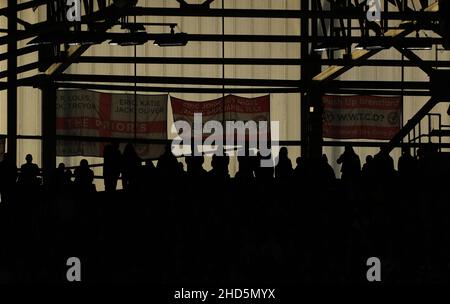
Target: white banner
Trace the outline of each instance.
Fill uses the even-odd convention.
[[[102,93],[84,90],[58,90],[57,95],[57,135],[81,136],[115,138],[162,139],[167,139],[167,95],[137,95],[136,102],[134,94],[120,94]],[[81,140],[77,141],[71,141],[59,140],[57,146],[57,156],[94,156],[101,157],[103,153],[103,147],[108,142],[88,142]],[[163,145],[152,145],[140,144],[135,146],[140,157],[147,158],[157,158],[163,151]],[[135,111],[135,102],[137,106]]]

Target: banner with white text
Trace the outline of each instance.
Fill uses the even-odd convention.
[[[136,95],[136,100],[134,94],[119,94],[103,93],[85,90],[58,90],[57,95],[57,111],[56,124],[57,135],[115,138],[160,139],[167,139],[167,95]],[[108,142],[85,141],[81,139],[76,141],[58,140],[57,145],[57,156],[88,156],[103,157],[103,146]],[[137,144],[134,145],[139,156],[143,158],[157,158],[164,150],[164,145],[158,144]]]
[[[401,126],[402,106],[401,97],[356,96],[323,95],[324,110],[323,117],[323,137],[337,139],[359,139],[390,140],[400,130]]]

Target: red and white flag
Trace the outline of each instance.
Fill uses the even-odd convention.
[[[324,109],[323,118],[323,137],[337,139],[362,139],[389,140],[401,129],[401,122],[402,110],[401,97],[356,96],[348,96],[326,95],[323,98]]]
[[[158,139],[167,139],[167,95],[137,95],[136,100],[134,94],[119,94],[103,93],[85,90],[58,90],[57,95],[57,135],[83,136],[96,137],[119,138]],[[88,142],[80,140],[81,141],[58,141],[57,150],[57,155],[64,156],[73,156],[77,155],[102,157],[104,142]],[[139,155],[144,158],[158,157],[163,150],[163,145],[152,145],[140,144],[135,146]]]

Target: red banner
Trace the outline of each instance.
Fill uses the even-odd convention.
[[[270,96],[268,95],[254,98],[246,98],[233,95],[226,95],[223,103],[221,98],[208,101],[198,102],[189,101],[171,97],[171,104],[174,117],[174,121],[181,120],[187,121],[193,123],[194,113],[201,113],[203,117],[204,122],[212,120],[221,121],[233,121],[237,120],[242,121],[247,121],[252,120],[257,122],[262,120],[266,121],[270,121]]]
[[[192,128],[194,125],[194,114],[202,114],[202,124],[213,120],[221,123],[222,121],[231,122],[239,121],[245,123],[250,121],[257,123],[264,121],[268,123],[268,127],[267,131],[270,132],[270,95],[253,98],[248,98],[232,95],[228,95],[223,98],[200,102],[196,102],[179,99],[180,98],[171,97],[171,102],[174,119],[174,121],[185,121],[189,123]],[[203,138],[208,137],[204,133]]]
[[[323,118],[323,137],[337,139],[362,139],[389,140],[401,129],[401,119],[402,112],[401,97],[356,96],[341,96],[325,95],[323,98],[324,109]]]
[[[84,90],[59,90],[57,94],[57,114],[56,123],[57,135],[86,136],[92,137],[125,138],[158,139],[167,139],[167,95],[137,95],[135,100],[134,94],[120,94],[102,93]],[[104,142],[62,141],[57,143],[57,155],[64,156],[93,156],[102,157]],[[141,157],[146,158],[158,157],[163,151],[163,145],[135,145],[136,150]]]

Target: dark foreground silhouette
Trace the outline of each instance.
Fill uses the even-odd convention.
[[[230,178],[227,169],[228,157],[213,157],[213,171],[205,172],[202,157],[187,158],[187,172],[169,152],[162,156],[156,167],[149,161],[143,166],[138,165],[133,152],[129,151],[126,174],[127,190],[114,191],[119,168],[108,168],[113,176],[108,181],[108,192],[96,192],[92,187],[92,173],[84,161],[75,173],[75,180],[62,164],[57,170],[60,177],[51,190],[35,185],[35,166],[27,165],[22,180],[28,183],[15,183],[16,168],[7,161],[0,163],[2,202],[0,206],[0,283],[41,283],[62,284],[66,283],[66,262],[69,257],[78,257],[82,262],[82,284],[119,283],[153,283],[171,286],[193,284],[204,286],[259,284],[289,285],[308,284],[366,284],[367,258],[378,257],[382,264],[382,283],[387,284],[414,284],[425,283],[448,284],[450,280],[450,182],[450,157],[427,148],[421,149],[419,160],[404,151],[400,172],[394,171],[392,159],[386,155],[374,155],[362,166],[349,147],[341,160],[345,177],[341,180],[336,180],[325,156],[317,160],[297,159],[297,168],[293,168],[285,150],[281,155],[281,160],[276,168],[258,168],[260,157],[240,157],[237,178]]]

